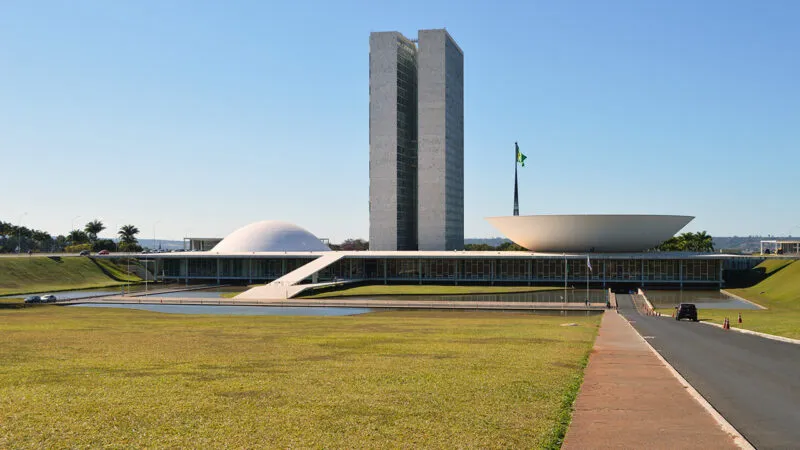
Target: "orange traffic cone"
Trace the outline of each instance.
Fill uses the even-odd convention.
[[[726,317],[724,320],[723,325],[723,329],[725,330],[729,330],[730,328],[729,323],[729,319]]]
[[[741,324],[742,324],[742,315],[740,312],[738,315],[738,323]]]

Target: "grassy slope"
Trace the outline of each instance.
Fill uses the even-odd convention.
[[[392,295],[443,295],[466,294],[499,293],[526,292],[560,289],[556,287],[534,286],[475,286],[433,285],[367,285],[310,295],[302,295],[301,298],[323,298],[349,296],[369,296]]]
[[[564,398],[574,392],[599,325],[599,317],[550,317],[508,313],[386,312],[349,317],[223,316],[183,316],[124,310],[46,306],[0,312],[0,332],[4,337],[0,358],[0,448],[105,447],[181,447],[204,448],[311,447],[532,448],[550,447],[557,442],[569,405]],[[559,327],[565,320],[580,324],[576,327]]]
[[[0,258],[0,295],[35,293],[46,291],[53,291],[102,287],[118,285],[122,283],[108,276],[91,260],[85,257],[63,257],[58,261],[45,257],[37,257],[14,257]],[[108,266],[114,266],[109,262],[103,262]]]
[[[731,327],[739,327],[736,316],[741,312],[743,316],[742,327],[751,330],[793,338],[800,339],[800,261],[784,260],[767,260],[757,267],[763,267],[770,276],[754,286],[749,288],[737,289],[729,289],[728,291],[766,307],[769,310],[712,310],[708,309],[700,311],[700,320],[707,320],[721,324],[725,317],[731,318]],[[671,314],[671,310],[662,310],[663,313]]]

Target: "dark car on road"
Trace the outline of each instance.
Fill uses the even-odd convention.
[[[676,307],[675,319],[678,320],[685,318],[689,319],[697,323],[698,318],[696,306],[694,304],[686,303],[682,303]]]
[[[82,250],[79,254],[79,256],[89,256],[90,254],[89,250]]]
[[[57,300],[55,295],[49,294],[41,297],[41,302],[44,303],[49,303],[54,302]]]
[[[33,296],[29,296],[24,299],[24,303],[40,303],[42,302],[41,297],[34,295]]]

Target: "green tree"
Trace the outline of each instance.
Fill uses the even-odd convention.
[[[135,236],[140,232],[138,228],[133,225],[125,225],[119,228],[118,234],[120,238],[120,250],[125,251],[137,251],[142,248],[138,245],[138,240]]]
[[[369,243],[361,239],[346,239],[343,243],[339,245],[340,250],[349,251],[363,251],[369,249]]]
[[[491,251],[495,249],[491,245],[484,243],[480,243],[482,244],[465,244],[463,248],[467,251]]]
[[[695,239],[697,250],[695,251],[706,252],[714,252],[713,238],[705,231],[701,232],[695,233],[694,237]]]
[[[100,220],[95,219],[95,220],[88,222],[85,226],[84,230],[88,237],[90,242],[94,243],[97,239],[97,235],[106,228]]]
[[[85,231],[76,229],[71,231],[67,236],[67,239],[70,245],[77,245],[82,244],[89,243],[89,237]]]
[[[526,251],[528,250],[515,243],[511,242],[503,242],[503,243],[497,246],[496,249],[498,251]]]

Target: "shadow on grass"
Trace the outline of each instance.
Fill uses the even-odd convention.
[[[771,272],[767,273],[766,268],[762,267],[758,267],[746,270],[735,270],[729,271],[729,277],[731,278],[726,279],[726,288],[733,288],[737,289],[742,288],[750,288],[762,282],[795,263],[797,261],[791,261],[786,264],[777,268]]]

